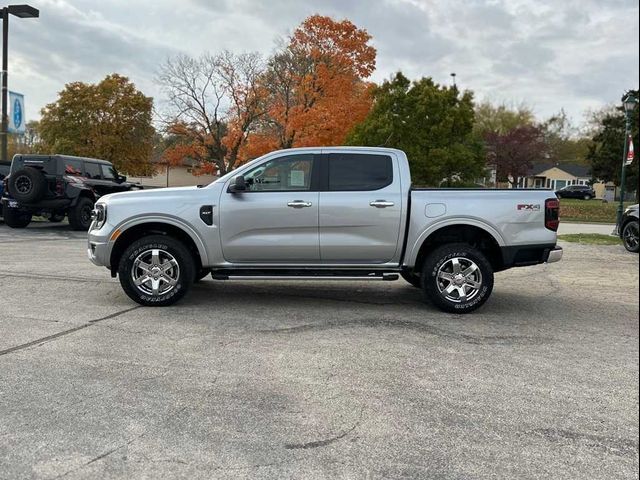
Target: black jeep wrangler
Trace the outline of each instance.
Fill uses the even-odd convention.
[[[73,230],[88,230],[91,222],[91,214],[94,204],[99,197],[106,194],[142,188],[138,185],[126,182],[126,177],[119,174],[111,163],[103,160],[62,155],[15,155],[12,161],[9,175],[4,180],[4,191],[2,195],[2,203],[5,223],[12,228],[24,228],[29,224],[33,215],[47,216],[51,222],[60,222],[67,216]]]

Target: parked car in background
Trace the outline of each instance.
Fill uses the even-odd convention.
[[[62,155],[15,155],[12,161],[9,175],[3,180],[4,188],[2,199],[5,223],[12,228],[23,228],[30,224],[33,215],[46,216],[51,222],[60,222],[67,216],[70,224],[74,230],[87,230],[91,222],[91,212],[97,199],[106,194],[142,188],[138,185],[126,182],[126,177],[119,174],[111,163],[103,160]]]
[[[587,185],[569,185],[555,192],[558,198],[572,198],[588,200],[595,198],[596,194],[593,188]]]
[[[620,225],[619,234],[626,249],[631,252],[638,253],[640,249],[639,232],[639,204],[635,204],[630,206],[624,211]]]
[[[3,191],[4,187],[4,184],[3,179],[9,174],[11,162],[0,162],[0,198],[1,200]],[[3,215],[3,210],[2,203],[0,200],[0,217],[4,216]]]
[[[172,305],[185,294],[193,282],[212,272],[214,279],[301,279],[396,280],[400,276],[423,292],[438,307],[448,312],[467,313],[481,306],[491,295],[495,272],[515,267],[559,261],[563,250],[555,245],[560,203],[551,191],[518,189],[412,189],[408,159],[401,150],[367,147],[293,148],[271,153],[248,163],[203,188],[191,187],[120,193],[105,196],[97,202],[88,237],[88,256],[94,264],[107,267],[113,276],[118,275],[125,293],[138,303],[151,306]]]

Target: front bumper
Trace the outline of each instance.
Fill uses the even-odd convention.
[[[563,255],[563,251],[562,247],[560,247],[556,246],[555,248],[550,251],[548,257],[546,261],[546,263],[553,263],[557,262],[561,260]]]
[[[108,235],[100,235],[98,231],[92,231],[90,228],[88,235],[88,243],[87,254],[90,261],[97,266],[104,266],[108,268],[110,267],[110,261],[111,245]]]

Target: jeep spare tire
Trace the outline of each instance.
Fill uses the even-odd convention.
[[[9,178],[8,187],[9,192],[13,198],[19,202],[28,204],[38,202],[45,195],[47,187],[46,179],[40,170],[32,167],[26,167],[11,174]]]

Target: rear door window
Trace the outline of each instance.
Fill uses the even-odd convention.
[[[100,165],[95,163],[87,162],[85,162],[85,173],[87,178],[94,179],[100,179],[101,177],[101,172]]]
[[[362,191],[377,190],[385,187],[391,184],[393,180],[392,158],[387,155],[360,154],[344,153],[337,154],[330,154],[328,162],[329,176],[328,189],[331,191]]]
[[[63,159],[64,170],[64,174],[68,175],[77,176],[82,176],[82,161],[73,159]]]

